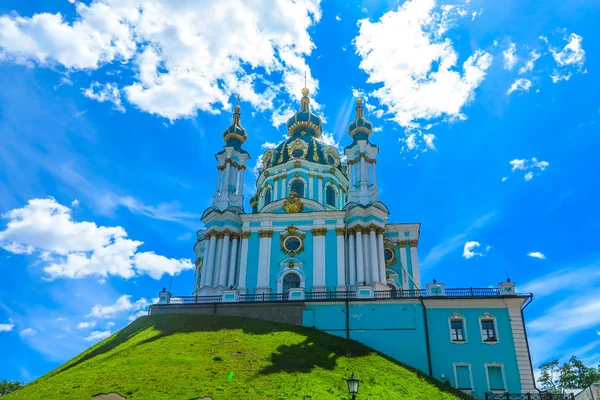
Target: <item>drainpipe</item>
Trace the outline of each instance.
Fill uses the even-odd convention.
[[[422,298],[421,296],[419,299],[421,303],[423,312],[424,324],[426,343],[427,360],[428,364],[428,368],[429,376],[433,376],[432,371],[431,355],[430,350],[430,345],[428,328],[428,324],[426,308]]]
[[[528,350],[528,358],[529,358],[531,374],[533,379],[534,387],[537,391],[538,390],[536,384],[534,371],[531,357],[529,344],[525,321],[524,316],[524,310],[532,303],[533,299],[533,294],[530,294],[528,298],[524,304],[521,309],[521,314],[526,343]]]
[[[346,310],[346,339],[350,339],[349,322],[349,302],[347,298],[346,298],[345,302]]]

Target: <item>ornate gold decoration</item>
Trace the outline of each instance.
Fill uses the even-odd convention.
[[[386,273],[386,280],[390,278],[390,274],[388,273]]]
[[[356,229],[354,228],[348,228],[348,235],[351,236],[355,235],[356,231]]]
[[[360,160],[361,158],[365,159],[365,162],[372,164],[376,163],[377,160],[374,158],[370,158],[364,153],[366,152],[361,152],[358,157],[355,158],[351,160],[348,160],[347,163],[348,165],[352,165],[357,164]]]
[[[308,172],[308,177],[313,177],[316,175],[312,172]]]
[[[275,176],[273,179],[274,183],[275,182],[279,181],[279,176]]]
[[[333,168],[330,168],[329,172],[332,174],[336,173],[335,172],[335,168],[331,167]]]
[[[301,176],[299,172],[296,172],[294,175],[295,178],[300,178],[300,176]]]
[[[345,232],[345,228],[336,228],[336,235],[339,236],[344,236]]]
[[[257,200],[255,201],[254,201],[250,203],[251,207],[254,207],[258,205],[258,200]]]
[[[300,161],[295,161],[293,164],[295,168],[299,168],[301,165]]]
[[[281,176],[282,179],[286,179],[288,175],[287,173],[283,174]]]
[[[271,238],[273,235],[273,230],[259,230],[258,233],[259,237],[262,238]]]
[[[302,136],[304,136],[308,134],[308,132],[307,131],[303,131],[299,134]]]
[[[407,244],[411,247],[418,247],[418,240],[414,240],[402,239],[403,240],[398,240],[398,245],[401,246],[405,247]]]
[[[385,229],[383,228],[377,228],[377,235],[383,235],[385,231]]]
[[[304,241],[306,234],[302,231],[301,231],[296,227],[292,224],[285,229],[280,235],[280,247],[282,252],[289,255],[293,257],[300,253],[304,250]],[[290,237],[297,237],[300,241],[300,247],[296,250],[287,250],[285,247],[285,240]]]
[[[313,147],[313,161],[318,162],[319,160],[318,151],[316,141],[317,140],[313,137],[312,141]]]
[[[241,234],[241,238],[244,239],[249,239],[251,234],[251,232],[249,231],[242,231]]]
[[[283,206],[284,210],[288,213],[298,213],[302,212],[303,208],[303,204],[300,198],[298,198],[295,192],[291,192],[289,196],[284,202]]]
[[[225,235],[224,234],[223,232],[217,232],[216,237],[217,235],[217,239],[223,239]]]
[[[378,228],[376,225],[372,224],[368,226],[368,231],[371,232],[376,232]]]
[[[317,125],[311,122],[307,121],[298,121],[288,128],[288,133],[290,137],[292,137],[296,131],[300,130],[301,129],[306,129],[313,130],[315,133],[316,138],[321,136],[321,128]]]
[[[264,171],[264,176],[267,177],[270,175],[269,172],[270,171]]]
[[[295,264],[293,261],[290,261],[288,264],[288,268],[294,268]]]
[[[202,262],[203,264],[202,258],[198,257],[197,257],[195,261],[195,266],[198,268],[202,268]]]
[[[329,182],[331,185],[334,185],[334,180],[332,179],[330,179]]]
[[[392,265],[396,263],[396,255],[395,248],[386,243],[384,246],[384,259],[386,267]],[[385,250],[387,250],[391,251],[393,255],[391,260],[385,260]]]
[[[327,232],[327,228],[313,228],[311,231],[313,236],[325,236],[326,232]]]
[[[278,162],[280,165],[283,161],[283,158],[286,146],[287,146],[287,142],[284,142],[284,144],[281,149],[280,155],[279,157]]]
[[[309,145],[304,140],[297,138],[294,141],[290,142],[290,143],[287,147],[288,155],[290,159],[299,159],[297,158],[305,159],[306,157]],[[302,150],[303,153],[302,156],[298,157],[293,156],[293,152],[296,150]]]
[[[323,179],[323,175],[319,174],[318,173],[317,178],[322,180]]]

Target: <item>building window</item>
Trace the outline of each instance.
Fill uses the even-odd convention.
[[[386,263],[390,264],[394,261],[395,255],[393,250],[389,248],[385,248],[384,251],[384,258]]]
[[[451,336],[451,340],[454,342],[464,342],[465,340],[464,327],[464,320],[459,318],[454,318],[450,320]]]
[[[271,203],[272,199],[272,191],[270,188],[266,190],[264,197],[264,204],[265,206]]]
[[[288,273],[285,277],[283,281],[283,289],[284,299],[285,297],[286,299],[290,289],[295,288],[299,288],[300,286],[300,278],[297,274],[293,273]]]
[[[469,391],[473,389],[472,381],[471,377],[470,364],[455,364],[454,367],[456,388],[460,390],[467,390]]]
[[[303,198],[304,196],[304,182],[299,179],[295,179],[291,184],[290,191],[296,193],[297,197]]]
[[[483,341],[487,343],[494,343],[498,341],[496,333],[495,320],[491,318],[484,318],[480,320],[481,324],[481,329]]]
[[[506,389],[504,381],[503,371],[501,365],[486,365],[487,371],[489,391],[500,391],[504,392]]]
[[[284,242],[284,247],[287,251],[292,252],[296,252],[301,246],[302,244],[301,239],[295,236],[291,236],[287,238],[286,238]]]
[[[292,150],[292,156],[295,158],[302,158],[304,155],[304,150],[299,148]]]
[[[335,191],[332,186],[327,186],[326,189],[326,204],[335,207],[336,198],[336,194]]]

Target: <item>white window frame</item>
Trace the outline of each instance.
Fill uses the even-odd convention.
[[[479,317],[479,326],[482,343],[490,345],[494,345],[499,343],[500,342],[499,333],[499,329],[496,317],[487,312],[484,312],[482,316]],[[495,337],[496,337],[496,341],[485,341],[482,324],[483,319],[484,320],[491,320],[493,321]]]
[[[496,363],[487,363],[485,364],[484,364],[486,376],[487,384],[488,391],[494,393],[505,393],[507,390],[507,386],[505,373],[504,368],[504,364]],[[505,389],[499,390],[495,389],[493,390],[491,389],[489,376],[489,372],[488,368],[490,367],[499,367],[501,371],[504,388]]]
[[[328,206],[333,207],[337,209],[339,209],[340,200],[341,200],[340,192],[336,185],[329,182],[324,185],[323,194],[324,199],[323,204],[324,206]],[[333,188],[335,195],[335,199],[334,204],[333,206],[327,203],[326,192],[327,194],[327,187],[330,186]]]
[[[453,363],[453,368],[455,385],[454,387],[459,390],[461,390],[466,393],[466,392],[470,393],[474,391],[474,385],[471,365],[470,363],[460,362],[456,363]],[[458,387],[458,378],[456,369],[457,365],[459,367],[467,367],[469,371],[470,386],[472,386],[468,389]]]
[[[258,209],[260,210],[264,207],[266,206],[265,201],[265,195],[267,190],[270,189],[271,191],[271,202],[270,204],[274,202],[273,197],[274,199],[274,189],[272,185],[270,184],[266,184],[268,185],[264,186],[262,191],[259,197],[259,205]]]
[[[450,340],[452,343],[460,345],[468,342],[467,332],[466,325],[466,318],[458,312],[454,312],[448,319],[448,323],[449,329]],[[451,324],[452,320],[460,320],[458,319],[462,320],[463,330],[463,334],[464,340],[462,341],[457,341],[453,340],[452,333],[452,328]]]
[[[301,180],[304,184],[304,193],[302,198],[307,199],[308,199],[308,184],[307,180],[303,177],[302,176],[298,177],[296,177],[290,173],[289,175],[288,173],[288,181],[286,182],[287,190],[286,195],[281,198],[288,197],[289,193],[291,193],[291,189],[292,183],[296,180]]]

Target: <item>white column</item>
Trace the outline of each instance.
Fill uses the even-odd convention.
[[[408,274],[407,259],[406,250],[404,245],[400,245],[399,247],[400,255],[400,260],[402,269],[404,273],[403,276],[403,289],[406,290],[410,289]]]
[[[219,193],[220,193],[221,189],[221,184],[222,180],[223,170],[219,169],[218,178],[216,188],[216,192]]]
[[[364,280],[369,284],[373,281],[370,273],[372,268],[369,268],[370,262],[370,252],[369,237],[368,233],[363,232],[362,240],[363,250],[363,254],[364,276]]]
[[[346,290],[345,258],[345,241],[344,230],[345,229],[341,228],[336,229],[337,245],[337,281],[338,281],[336,290],[341,291]]]
[[[363,242],[362,237],[362,231],[361,227],[356,227],[356,276],[357,282],[360,286],[365,281],[364,268]]]
[[[371,164],[372,168],[372,178],[373,186],[377,187],[377,181],[376,166],[376,162],[375,162]]]
[[[272,230],[270,234],[266,231],[262,231],[262,236],[259,240],[259,253],[258,278],[257,282],[258,288],[264,289],[269,288],[270,258],[271,248],[271,240]],[[261,235],[261,231],[259,231],[259,235]]]
[[[212,279],[214,268],[214,262],[216,254],[216,246],[217,238],[215,233],[211,233],[210,240],[208,255],[205,261],[203,278],[205,279],[205,285],[213,287],[213,279]]]
[[[275,180],[274,178],[273,182],[272,195],[272,200],[273,202],[277,200],[278,198],[278,193],[279,179]]]
[[[379,282],[383,284],[387,284],[386,271],[384,248],[383,233],[378,233],[377,238],[377,248],[379,268]]]
[[[324,233],[320,232],[315,232],[315,228],[312,235],[314,248],[313,259],[313,291],[326,291],[325,274],[325,238]]]
[[[222,246],[218,274],[218,286],[225,286],[227,278],[227,272],[229,256],[230,238],[230,234],[227,232],[221,240],[223,244]]]
[[[246,290],[246,274],[247,266],[248,252],[249,232],[242,232],[241,237],[241,241],[240,264],[238,282],[238,290],[245,292]]]
[[[412,247],[411,245],[410,249],[411,253],[411,258],[413,278],[414,284],[417,285],[417,289],[421,287],[420,277],[419,264],[417,251],[417,247]]]
[[[223,187],[222,192],[229,192],[229,191],[230,171],[231,167],[229,163],[227,163],[225,169],[224,179],[223,183]]]
[[[314,200],[314,187],[313,180],[314,174],[310,172],[308,174],[308,198]]]
[[[377,245],[376,228],[372,227],[371,226],[369,235],[370,237],[370,251],[371,273],[371,277],[372,283],[380,282],[379,271],[379,260],[378,256]]]
[[[318,202],[323,203],[323,181],[322,176],[318,176],[317,183],[318,181]]]
[[[286,194],[287,188],[286,183],[287,178],[287,174],[283,174],[285,175],[282,175],[281,184],[281,198],[286,198],[287,196],[287,192]]]
[[[349,280],[348,284],[353,285],[357,282],[356,273],[356,259],[355,238],[354,233],[349,233],[348,239],[349,241],[348,261],[349,269]]]
[[[210,247],[210,235],[209,238],[205,238],[204,249],[203,262],[203,266],[201,274],[201,287],[203,287],[206,285],[207,269],[208,265],[207,264],[207,260],[209,259]]]
[[[244,170],[242,169],[240,169],[238,173],[238,178],[237,189],[236,194],[241,195],[239,194],[243,194],[244,186],[243,188],[244,180]]]
[[[361,175],[361,186],[367,186],[368,182],[368,176],[365,163],[364,157],[361,157],[360,161]]]
[[[349,190],[352,190],[353,186],[353,175],[352,171],[353,169],[353,165],[349,164],[347,166],[348,177],[349,185]]]
[[[228,273],[227,287],[235,286],[235,276],[237,260],[238,242],[238,236],[234,234],[231,247],[230,255],[230,259]]]

